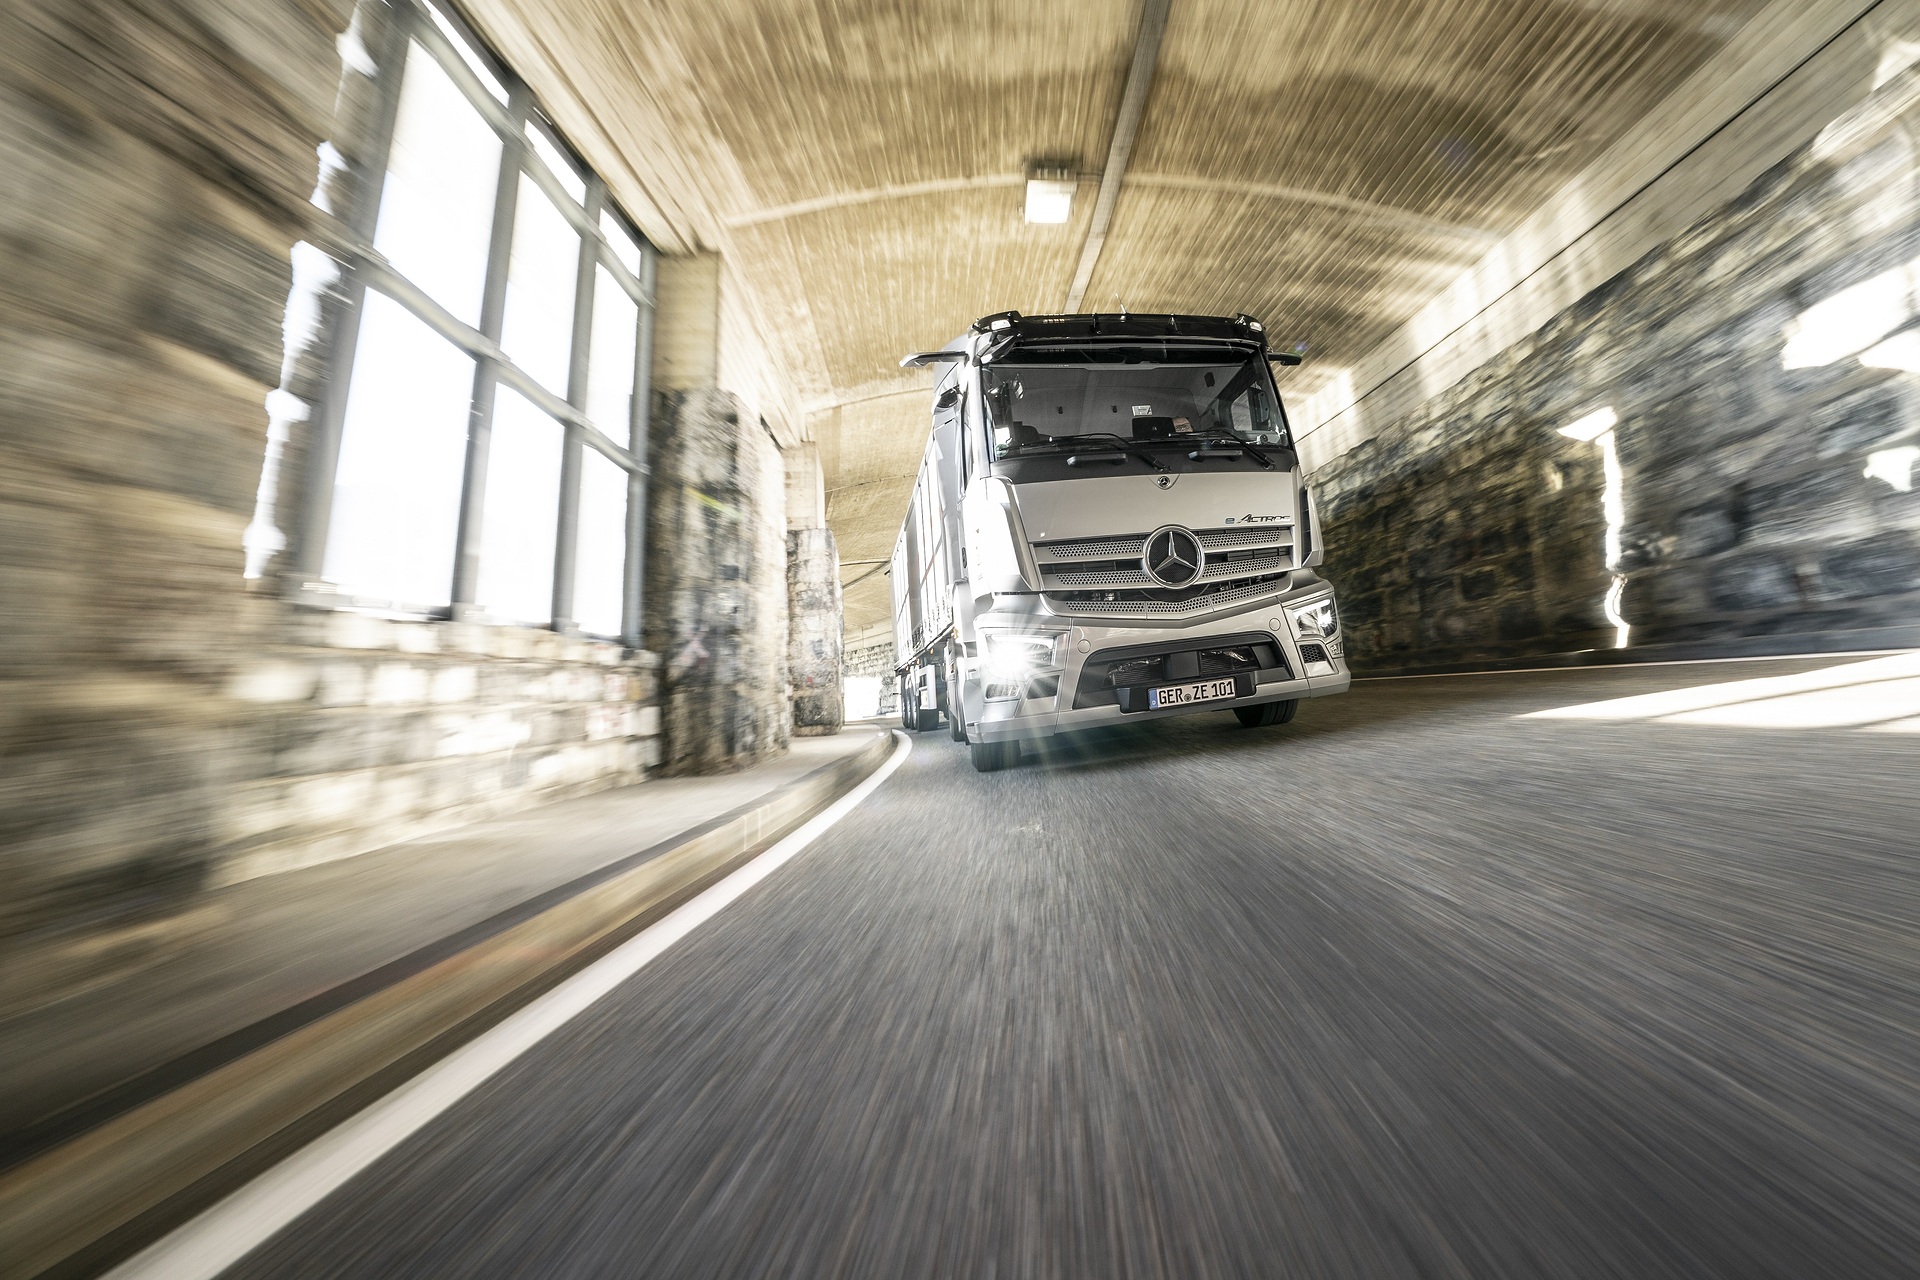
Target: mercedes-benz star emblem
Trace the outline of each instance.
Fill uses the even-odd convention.
[[[1177,477],[1172,473],[1156,475],[1154,481],[1157,487],[1163,490],[1170,489],[1174,484]]]
[[[1191,585],[1200,577],[1205,557],[1196,536],[1181,526],[1168,526],[1154,532],[1146,541],[1142,564],[1148,576],[1166,587],[1181,588]]]

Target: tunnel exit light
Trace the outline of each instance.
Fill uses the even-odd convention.
[[[1624,520],[1624,479],[1618,456],[1614,431],[1618,424],[1617,412],[1609,406],[1591,412],[1560,428],[1559,434],[1581,442],[1597,444],[1601,451],[1604,479],[1603,512],[1606,523],[1604,554],[1606,567],[1613,572],[1612,581],[1602,603],[1603,615],[1616,630],[1615,647],[1623,649],[1629,646],[1631,628],[1622,611],[1626,577],[1618,572],[1622,548],[1621,539]]]
[[[1026,182],[1025,221],[1031,224],[1060,224],[1068,222],[1076,185],[1072,180],[1047,177],[1031,177]]]
[[[1592,442],[1613,429],[1617,424],[1617,415],[1610,406],[1586,415],[1559,429],[1560,434],[1582,442]]]

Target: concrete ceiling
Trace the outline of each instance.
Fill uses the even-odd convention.
[[[902,351],[944,343],[980,313],[1061,310],[1080,259],[1141,24],[1140,4],[1104,0],[475,0],[466,6],[601,169],[663,246],[719,248],[749,292],[807,433],[821,446],[832,522],[846,561],[888,556],[926,430],[927,372],[896,369]],[[1150,90],[1084,308],[1255,314],[1310,353],[1285,390],[1302,395],[1370,349],[1553,193],[1726,42],[1764,3],[1752,0],[1172,0]],[[1068,162],[1086,176],[1067,225],[1024,224],[1022,172],[1036,158]],[[848,593],[849,632],[887,616],[882,574]]]

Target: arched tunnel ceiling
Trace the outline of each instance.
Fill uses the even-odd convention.
[[[898,371],[902,351],[941,344],[983,312],[1060,310],[1078,262],[1140,27],[1140,5],[1110,0],[471,0],[467,7],[631,204],[664,245],[717,247],[749,291],[824,459],[831,521],[848,562],[888,556],[925,435],[927,374]],[[1259,314],[1277,336],[1311,344],[1287,391],[1301,395],[1370,349],[1591,161],[1725,43],[1764,5],[1755,0],[1172,0],[1153,82],[1086,308]],[[1035,159],[1066,161],[1086,175],[1067,225],[1024,223],[1022,173]],[[872,576],[848,594],[849,632],[887,616],[885,576]]]

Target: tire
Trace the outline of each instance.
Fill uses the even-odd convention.
[[[1298,699],[1232,708],[1241,725],[1248,727],[1264,727],[1287,723],[1293,719],[1298,707]]]
[[[970,743],[971,762],[976,771],[985,773],[999,771],[1009,767],[1018,760],[1018,743],[1013,741],[989,743]]]

